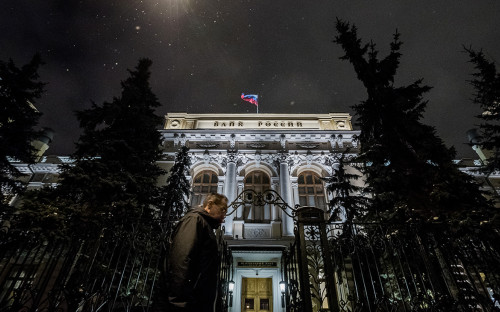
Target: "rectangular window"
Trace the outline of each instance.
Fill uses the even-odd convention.
[[[313,176],[311,175],[307,175],[306,178],[306,183],[309,184],[313,184]]]
[[[308,195],[308,206],[310,206],[314,207],[315,205],[315,196],[313,195]]]
[[[316,205],[316,207],[321,209],[325,209],[326,205],[325,198],[323,197],[318,197]]]
[[[17,292],[21,289],[24,288],[28,290],[31,289],[31,286],[35,278],[34,267],[28,266],[17,265],[13,265],[9,274],[5,281],[3,290],[0,290],[0,301],[9,305],[13,303]]]
[[[192,207],[196,207],[200,204],[202,200],[201,199],[201,195],[195,194],[193,196],[192,194],[191,201],[191,205]]]
[[[269,299],[267,298],[261,298],[260,301],[260,310],[269,310]]]
[[[245,309],[252,310],[254,309],[254,299],[252,298],[245,298]]]
[[[203,183],[210,183],[210,177],[212,177],[208,174],[204,174],[203,177]]]
[[[304,196],[300,196],[299,201],[300,199],[300,205],[303,206],[307,206],[307,198]]]

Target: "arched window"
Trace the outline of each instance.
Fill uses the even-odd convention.
[[[192,191],[193,191],[191,199],[191,206],[195,207],[202,204],[208,194],[217,192],[218,184],[218,177],[216,173],[210,170],[204,170],[197,174],[194,179],[192,185]]]
[[[245,176],[244,185],[245,190],[251,189],[258,193],[261,193],[271,188],[269,175],[263,171],[259,170],[251,171],[251,172]],[[247,222],[269,222],[271,219],[271,209],[270,205],[260,206],[254,206],[253,204],[246,206],[243,212],[243,219]]]
[[[311,206],[316,207],[321,209],[325,209],[326,204],[325,191],[324,185],[318,174],[312,171],[305,171],[300,174],[298,178],[299,202],[301,206]]]

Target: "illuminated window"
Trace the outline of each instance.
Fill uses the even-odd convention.
[[[191,199],[191,206],[194,207],[201,205],[208,194],[217,192],[218,184],[218,177],[216,173],[210,170],[206,170],[197,174],[193,181],[192,188],[193,193]]]
[[[270,189],[270,178],[266,172],[260,170],[256,170],[249,173],[245,178],[244,189],[246,190],[250,189],[255,191],[257,193],[262,193],[265,191]],[[271,218],[271,207],[267,204],[263,206],[259,206],[251,204],[245,207],[243,217],[246,222],[269,222]]]
[[[305,171],[299,175],[298,179],[299,195],[299,202],[301,206],[311,206],[316,207],[321,209],[325,209],[326,204],[325,191],[324,185],[318,174],[314,172],[310,171]]]
[[[254,299],[252,298],[245,298],[245,309],[252,310],[254,309]]]

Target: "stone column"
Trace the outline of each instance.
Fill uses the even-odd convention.
[[[281,209],[276,205],[274,205],[270,208],[272,209],[271,213],[271,237],[275,239],[277,239],[281,238],[282,234],[282,224],[280,216]],[[279,187],[279,178],[275,177],[272,177],[271,185],[271,189],[275,191],[277,191]]]
[[[298,187],[298,177],[291,177],[291,186],[293,191],[293,195],[294,201],[296,204],[300,204],[300,201]]]
[[[188,204],[188,207],[192,208],[196,208],[197,207],[192,207],[192,198],[190,194],[190,192],[188,195],[184,195],[184,201],[185,199]],[[187,175],[186,178],[190,186],[192,186],[193,182],[193,177],[189,175]],[[200,206],[202,206],[202,203],[200,203]]]
[[[291,190],[291,185],[289,169],[288,160],[288,155],[283,153],[279,155],[279,159],[280,171],[279,170],[280,178],[280,192],[283,199],[290,207],[294,207],[294,203]],[[287,215],[292,215],[292,211],[288,208],[286,209],[287,214],[283,213],[282,216],[283,232],[283,236],[294,236],[294,222],[292,218]]]
[[[237,162],[237,154],[234,152],[228,152],[226,164],[226,169],[224,190],[224,194],[228,199],[228,203],[231,203],[236,197],[236,189],[237,185],[236,181],[237,167],[236,160]],[[226,235],[233,236],[233,221],[234,213],[226,217],[225,222]]]
[[[244,238],[243,233],[244,229],[244,225],[243,214],[244,207],[243,205],[239,207],[238,207],[236,212],[234,213],[236,214],[233,219],[233,237],[236,239],[240,239]],[[237,194],[241,194],[244,188],[243,177],[238,176],[237,179]]]
[[[241,176],[237,177],[237,194],[241,194],[243,192],[244,188],[244,183],[243,181],[244,177],[239,177]],[[241,206],[237,209],[235,218],[239,220],[242,220],[243,218],[243,214],[244,206]]]
[[[223,176],[219,176],[218,179],[219,183],[218,181],[217,189],[217,193],[222,194],[224,189],[224,185],[225,177]]]
[[[272,221],[276,221],[280,220],[280,209],[277,205],[273,205],[271,209],[272,209],[271,214],[271,219]],[[278,191],[277,190],[279,186],[279,178],[273,177],[271,179],[271,190],[276,191]]]

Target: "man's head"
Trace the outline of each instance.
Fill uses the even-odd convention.
[[[227,197],[221,194],[213,193],[208,195],[203,204],[204,210],[213,218],[219,221],[219,223],[223,223],[227,212],[228,206],[227,207],[228,201]]]

